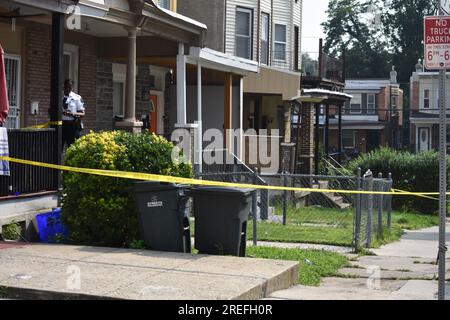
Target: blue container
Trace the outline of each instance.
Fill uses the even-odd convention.
[[[40,238],[41,242],[46,243],[56,243],[56,237],[60,237],[67,238],[68,236],[68,231],[63,225],[61,221],[61,209],[56,209],[51,212],[37,215],[36,217],[37,221]]]

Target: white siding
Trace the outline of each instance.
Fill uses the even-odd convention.
[[[252,46],[253,60],[256,60],[257,56],[256,52],[257,50],[257,26],[258,17],[257,12],[257,0],[227,0],[226,25],[226,41],[225,52],[231,54],[235,55],[235,28],[236,8],[239,7],[251,9],[253,10],[253,38],[252,40],[253,44]]]
[[[258,19],[262,12],[269,14],[271,24],[269,38],[269,51],[270,53],[269,60],[272,66],[285,69],[293,69],[294,65],[294,26],[299,26],[299,59],[301,59],[301,45],[302,23],[302,0],[294,1],[296,0],[260,0],[260,11],[258,12],[258,0],[227,0],[226,19],[225,52],[231,54],[235,54],[235,26],[236,8],[241,7],[253,10],[253,60],[257,61],[260,54],[256,51],[261,48],[260,43],[260,38],[258,34],[258,21],[261,29],[261,19]],[[286,25],[286,62],[273,61],[274,41],[274,34],[275,24]]]

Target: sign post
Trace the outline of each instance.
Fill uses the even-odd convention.
[[[440,138],[439,147],[440,151],[439,160],[439,183],[440,187],[439,208],[440,221],[439,230],[439,252],[438,254],[439,268],[438,300],[445,300],[445,282],[446,270],[445,266],[446,252],[446,238],[447,190],[447,163],[446,159],[447,155],[446,141],[447,137],[446,104],[445,86],[446,78],[446,71],[450,66],[450,17],[444,15],[443,5],[447,5],[449,1],[437,0],[439,8],[439,16],[425,18],[424,42],[425,52],[425,67],[430,70],[439,70],[439,110]]]

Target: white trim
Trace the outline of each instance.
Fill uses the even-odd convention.
[[[22,102],[22,56],[17,54],[9,54],[5,52],[4,57],[6,59],[13,60],[17,61],[18,65],[17,66],[17,93],[16,97],[17,103],[16,101],[17,114],[15,128],[13,129],[19,129],[21,128]]]
[[[64,46],[64,55],[69,55],[70,59],[69,72],[69,78],[73,81],[74,85],[74,89],[73,87],[74,92],[78,93],[79,87],[79,67],[80,63],[79,54],[79,47],[75,45],[65,43]]]
[[[212,49],[195,47],[190,47],[189,57],[187,55],[187,63],[196,65],[199,60],[204,68],[242,75],[246,76],[250,73],[259,73],[258,62],[238,57],[213,50]]]
[[[280,59],[275,59],[275,54],[272,54],[272,61],[288,63],[288,59],[287,54],[288,56],[288,49],[287,51],[288,45],[288,39],[287,24],[283,23],[274,23],[273,25],[273,29],[272,33],[273,37],[273,53],[278,52],[278,51],[274,49],[276,48],[276,44],[280,44],[284,45],[285,48],[284,53],[285,57],[284,60]],[[276,27],[279,26],[284,26],[285,30],[285,42],[280,41],[276,41]]]
[[[164,96],[164,92],[160,91],[152,90],[150,90],[150,95],[154,95],[157,96],[157,118],[158,116],[157,123],[157,129],[156,134],[161,135],[165,134],[164,133],[164,107],[165,101]]]
[[[420,126],[416,126],[416,152],[421,152],[419,149],[420,138],[419,135],[419,129],[423,129],[425,128],[429,129],[429,133],[428,140],[429,140],[428,151],[432,149],[432,135],[433,137],[432,130],[432,125],[425,125]]]
[[[238,56],[237,53],[237,45],[238,43],[237,38],[239,37],[243,38],[248,39],[249,43],[250,57],[247,57],[247,59],[252,59],[254,54],[253,49],[253,41],[254,43],[253,34],[253,25],[254,13],[253,9],[237,6],[236,8],[235,17],[236,15],[235,22],[235,55]],[[248,35],[237,34],[237,22],[238,21],[237,16],[238,12],[245,13],[249,15],[248,23],[249,25],[248,27],[249,33]]]

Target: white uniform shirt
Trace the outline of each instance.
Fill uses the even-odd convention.
[[[73,92],[71,92],[67,97],[65,94],[64,99],[65,103],[63,103],[63,111],[68,111],[72,113],[84,112],[85,111],[84,104],[83,100],[81,96]],[[63,114],[62,116],[62,120],[65,121],[73,121],[74,117],[72,116],[68,116]]]

